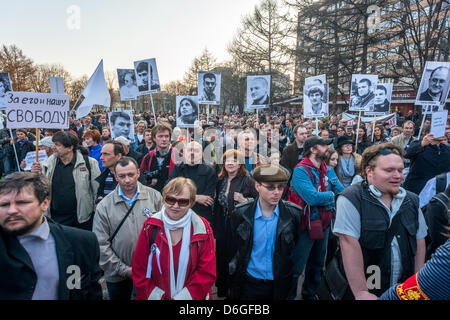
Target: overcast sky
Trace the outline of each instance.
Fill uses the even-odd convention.
[[[2,18],[0,22],[1,37],[0,44],[15,44],[37,63],[61,63],[75,78],[84,74],[91,75],[100,60],[104,59],[104,71],[114,71],[118,68],[133,68],[133,61],[151,58],[156,58],[161,84],[174,80],[181,80],[193,60],[206,48],[220,61],[229,58],[226,49],[238,27],[243,16],[250,13],[259,0],[115,0],[16,0],[2,2]],[[80,19],[78,25],[75,11],[67,12],[72,5],[80,10]]]

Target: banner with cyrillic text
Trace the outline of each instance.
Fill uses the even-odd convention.
[[[68,117],[69,109],[69,96],[65,95],[44,93],[28,92],[7,92],[6,103],[7,128],[11,129],[26,128],[62,129],[68,129],[69,125]]]

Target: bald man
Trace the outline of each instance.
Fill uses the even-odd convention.
[[[445,101],[446,97],[447,96],[443,97],[444,89],[446,86],[448,75],[449,69],[443,66],[439,66],[431,72],[428,85],[428,89],[420,94],[420,101],[440,101],[440,104],[443,104]]]
[[[179,177],[183,177],[191,179],[195,182],[197,188],[196,203],[192,209],[198,214],[208,220],[208,222],[212,223],[212,205],[214,201],[217,181],[217,176],[214,169],[210,166],[203,163],[203,151],[200,143],[194,141],[189,143],[185,146],[183,154],[184,156],[184,163],[175,165],[170,174],[167,183],[172,179]]]
[[[252,79],[249,84],[249,89],[252,100],[253,100],[252,105],[268,105],[269,103],[268,88],[269,87],[268,83],[266,79],[262,77],[258,77]]]

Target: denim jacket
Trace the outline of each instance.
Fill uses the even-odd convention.
[[[317,168],[308,166],[313,176],[313,181],[311,181],[310,176],[304,167],[299,166],[294,169],[292,181],[292,186],[295,192],[298,193],[311,208],[311,220],[319,219],[319,214],[317,206],[324,206],[326,210],[335,209],[335,198],[333,195],[332,191],[336,194],[342,191],[343,187],[332,168],[329,167],[326,175],[325,182],[328,191],[322,192],[318,192],[317,190],[319,186],[319,172]]]

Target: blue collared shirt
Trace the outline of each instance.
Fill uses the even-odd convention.
[[[120,184],[118,187],[118,194],[121,198],[127,202],[130,207],[131,207],[133,203],[139,194],[140,192],[139,185],[137,186],[137,190],[135,194],[132,199],[129,199],[129,198],[125,196],[120,187]]]
[[[278,204],[269,218],[263,216],[260,208],[260,204],[258,199],[254,219],[253,246],[249,263],[246,271],[254,278],[273,280],[273,259],[276,237],[276,232],[279,215],[279,209]]]

